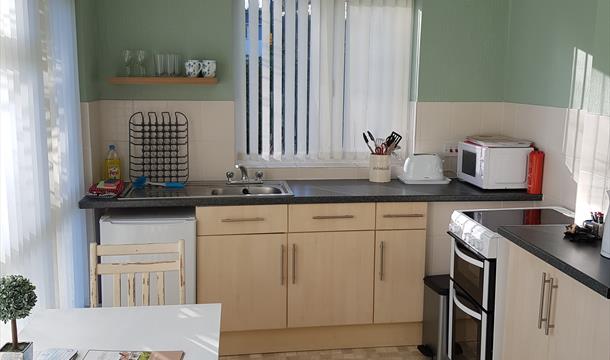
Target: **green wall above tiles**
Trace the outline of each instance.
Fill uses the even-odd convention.
[[[418,101],[503,101],[505,43],[507,28],[507,18],[508,0],[420,0],[422,13]]]
[[[510,102],[562,107],[570,107],[570,96],[572,89],[572,73],[575,48],[595,56],[593,49],[596,36],[601,38],[603,34],[595,34],[597,2],[606,2],[610,0],[510,0],[509,29],[507,44],[505,100]],[[610,41],[607,33],[605,41]]]
[[[103,99],[182,100],[233,100],[233,18],[232,14],[233,0],[77,0],[77,29],[81,101]],[[168,52],[181,54],[183,58],[217,59],[217,70],[219,81],[218,85],[109,85],[107,79],[116,75],[121,68],[121,53],[123,49],[146,49],[149,74],[153,70],[152,55],[156,52]]]
[[[550,106],[569,107],[573,52],[576,47],[593,56],[593,67],[610,76],[610,0],[416,0],[416,9],[421,10],[421,42],[417,96],[419,101],[506,101]],[[104,99],[233,100],[233,0],[77,0],[77,27],[81,100]],[[152,66],[152,54],[156,51],[180,53],[184,56],[217,59],[220,83],[213,86],[187,85],[109,85],[106,80],[118,72],[121,63],[120,54],[126,48],[149,50],[148,61]]]

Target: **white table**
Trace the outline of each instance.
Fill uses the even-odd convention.
[[[46,310],[32,315],[24,329],[20,333],[20,341],[34,341],[34,351],[38,352],[50,348],[77,348],[81,359],[89,349],[106,350],[168,350],[185,351],[184,360],[218,360],[221,308],[221,304],[199,304],[197,305],[179,305],[128,307],[57,310]]]

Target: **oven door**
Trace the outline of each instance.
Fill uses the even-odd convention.
[[[451,281],[451,302],[449,312],[449,323],[448,355],[451,360],[492,360],[492,335],[491,331],[492,317],[484,310],[468,297],[465,292]]]
[[[452,258],[450,271],[451,279],[463,289],[481,306],[486,310],[493,310],[493,300],[495,289],[495,261],[491,261],[477,254],[454,235],[452,234],[453,239],[452,248]]]

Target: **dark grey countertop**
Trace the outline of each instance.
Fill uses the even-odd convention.
[[[397,180],[386,183],[372,183],[365,179],[349,180],[309,180],[287,181],[295,196],[261,197],[237,197],[183,198],[174,198],[142,200],[94,199],[85,197],[79,201],[79,208],[84,209],[162,207],[185,207],[223,205],[238,205],[326,203],[373,202],[439,202],[462,201],[535,201],[542,200],[542,195],[531,195],[522,190],[483,190],[455,179],[449,185],[406,185]]]
[[[565,225],[524,225],[522,226],[504,226],[498,228],[498,233],[510,241],[583,284],[607,298],[610,299],[610,259],[605,258],[600,255],[601,241],[590,243],[573,242],[564,238]]]

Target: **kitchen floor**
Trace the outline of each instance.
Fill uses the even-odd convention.
[[[225,356],[219,358],[222,360],[248,360],[252,359],[269,360],[316,360],[369,359],[398,360],[423,360],[428,359],[418,351],[416,346],[406,346],[402,347],[386,347],[359,349],[349,349],[333,350],[311,351],[265,354],[258,354],[231,356]]]

